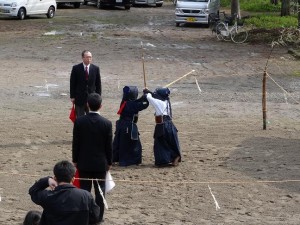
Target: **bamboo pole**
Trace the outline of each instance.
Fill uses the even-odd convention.
[[[142,60],[143,70],[143,74],[144,84],[144,88],[146,88],[147,87],[146,82],[145,68],[144,61],[144,57],[143,46],[143,42],[141,41],[142,56]]]
[[[265,70],[263,76],[262,94],[262,104],[263,120],[263,130],[266,130],[267,120],[267,115],[266,98],[266,83],[267,73]]]
[[[262,86],[262,104],[263,120],[263,130],[266,130],[267,126],[267,105],[266,101],[267,97],[266,88],[267,72],[268,63],[274,48],[274,45],[272,45],[272,47],[266,63],[263,75]]]
[[[177,82],[190,74],[194,72],[195,72],[195,70],[191,70],[191,71],[179,78],[168,84],[164,86],[166,88]]]

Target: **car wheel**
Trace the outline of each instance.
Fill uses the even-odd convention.
[[[179,27],[180,23],[176,22],[176,27]]]
[[[18,12],[18,17],[20,20],[24,20],[26,16],[26,12],[24,8],[20,8]]]
[[[55,10],[53,6],[50,6],[48,10],[47,17],[48,18],[53,18],[55,13]]]
[[[163,4],[161,3],[157,4],[156,3],[156,7],[162,7]]]
[[[87,3],[89,2],[85,1],[84,0],[83,5],[87,5]]]
[[[125,9],[128,10],[132,7],[129,5],[125,5]]]
[[[76,2],[75,4],[74,2],[74,8],[80,8],[80,4],[82,4],[80,2]]]

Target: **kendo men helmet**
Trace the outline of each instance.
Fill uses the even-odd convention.
[[[123,91],[123,100],[126,101],[132,101],[137,99],[138,95],[138,90],[137,86],[124,86]]]
[[[169,98],[170,92],[169,88],[156,88],[155,93],[154,91],[154,96],[155,94],[157,98],[164,100],[168,100]]]

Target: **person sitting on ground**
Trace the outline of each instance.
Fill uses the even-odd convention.
[[[49,176],[40,179],[29,189],[29,193],[33,202],[43,207],[43,210],[41,220],[39,225],[85,225],[94,224],[100,221],[100,208],[95,202],[90,192],[77,188],[71,184],[74,178],[75,172],[75,167],[71,162],[64,160],[59,162],[55,165],[53,170],[54,174],[54,178]]]
[[[28,211],[23,222],[23,225],[39,225],[39,224],[41,217],[41,212],[33,210],[29,211]]]

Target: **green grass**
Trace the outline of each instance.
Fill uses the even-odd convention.
[[[285,17],[281,17],[280,14],[281,5],[280,0],[278,5],[271,4],[269,0],[239,0],[240,4],[240,8],[242,16],[246,16],[244,14],[250,15],[250,18],[245,20],[245,24],[250,24],[257,28],[261,28],[270,29],[285,27],[297,27],[298,21],[296,15],[287,16]],[[231,0],[221,0],[221,6],[227,8],[231,9]]]
[[[240,0],[240,6],[241,10],[249,11],[262,12],[280,12],[280,8],[281,4],[276,5],[272,4],[270,4],[270,0]],[[221,0],[221,6],[224,7],[231,7],[231,0]]]
[[[274,15],[255,15],[246,20],[245,23],[249,25],[250,24],[257,28],[262,28],[271,29],[284,27],[287,28],[292,27],[296,27],[298,22],[296,17],[294,16],[283,17]]]

